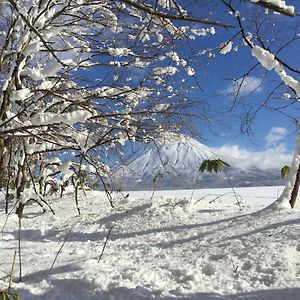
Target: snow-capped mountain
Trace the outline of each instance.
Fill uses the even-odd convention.
[[[200,174],[199,179],[199,165],[206,159],[215,159],[219,158],[210,148],[192,138],[180,136],[180,137],[172,141],[159,140],[154,143],[149,144],[139,151],[127,159],[124,163],[120,164],[113,168],[113,176],[112,180],[115,188],[121,188],[124,190],[132,190],[153,189],[154,185],[154,179],[156,176],[158,180],[157,187],[160,189],[182,189],[217,187],[265,185],[281,185],[282,181],[277,170],[272,170],[264,171],[254,168],[243,170],[232,168],[228,168],[224,172],[216,174]]]
[[[212,159],[217,157],[214,154],[209,148],[193,139],[188,137],[181,137],[174,141],[167,141],[159,140],[155,143],[151,143],[145,146],[145,148],[141,150],[133,156],[128,159],[124,164],[116,167],[114,179],[118,184],[125,188],[130,187],[134,189],[149,188],[153,188],[153,180],[155,176],[159,176],[159,186],[169,188],[174,188],[185,187],[190,188],[192,183],[194,182],[198,174],[198,170],[199,166],[204,159]]]

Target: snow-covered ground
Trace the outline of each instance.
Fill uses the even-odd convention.
[[[300,230],[299,203],[294,210],[271,211],[261,209],[276,199],[283,187],[263,187],[259,188],[238,188],[235,195],[231,189],[196,190],[190,204],[191,191],[157,191],[151,200],[151,192],[129,192],[129,197],[125,198],[120,194],[114,195],[115,208],[110,208],[104,193],[89,191],[87,196],[81,195],[79,204],[82,214],[78,217],[72,194],[67,195],[62,199],[53,197],[49,200],[56,213],[55,217],[49,212],[41,214],[39,206],[33,204],[25,208],[25,213],[22,223],[22,282],[18,283],[18,262],[15,267],[15,280],[12,290],[20,294],[22,300],[33,299],[49,300],[54,299],[118,300],[123,299],[215,299],[251,299],[282,300],[300,299]],[[18,245],[18,218],[12,213],[6,221],[3,203],[1,199],[0,214],[0,224],[2,231],[0,242],[0,288],[5,289],[8,285],[7,275],[10,271],[14,251]],[[101,261],[97,261],[103,249],[108,232],[112,227]],[[244,201],[241,205],[237,205],[237,199]],[[55,265],[51,267],[57,254]]]

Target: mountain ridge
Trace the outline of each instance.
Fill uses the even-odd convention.
[[[113,174],[112,181],[114,186],[123,190],[145,190],[153,189],[154,185],[154,178],[157,177],[158,181],[156,184],[158,189],[190,189],[197,188],[255,186],[262,186],[279,185],[283,184],[279,170],[261,170],[257,168],[240,169],[231,167],[224,170],[226,171],[216,174],[199,173],[199,167],[204,159],[215,159],[220,158],[210,148],[190,137],[182,137],[171,141],[160,140],[148,144],[142,149],[128,158],[124,163],[113,167]]]

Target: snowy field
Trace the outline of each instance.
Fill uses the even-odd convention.
[[[210,300],[241,299],[287,300],[300,299],[300,231],[299,202],[294,210],[271,211],[263,208],[276,199],[283,187],[262,187],[258,188],[237,188],[235,196],[231,189],[196,190],[191,204],[190,200],[192,191],[157,191],[151,200],[151,192],[130,192],[127,199],[120,194],[114,195],[115,208],[111,209],[103,192],[88,192],[87,196],[81,195],[79,204],[82,214],[78,217],[72,194],[67,195],[62,199],[52,197],[49,201],[56,213],[55,217],[49,212],[42,214],[36,203],[26,207],[22,227],[22,282],[18,283],[18,262],[15,267],[15,278],[12,290],[20,294],[22,300],[37,299],[49,300],[54,299],[116,300],[125,299],[133,300],[154,299],[206,299]],[[18,218],[13,212],[7,220],[4,213],[3,200],[1,200],[0,213],[1,237],[0,264],[0,288],[5,289],[8,285],[7,275],[10,271],[14,251],[18,246]],[[111,228],[110,235],[100,262],[98,260],[104,246],[107,235]],[[237,205],[237,200],[243,202]]]

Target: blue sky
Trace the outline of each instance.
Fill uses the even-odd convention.
[[[234,53],[229,53],[222,57],[218,58],[216,64],[208,68],[212,75],[204,80],[207,94],[211,93],[210,100],[212,107],[219,111],[222,106],[224,113],[219,116],[228,121],[229,130],[224,129],[221,134],[225,138],[213,139],[214,146],[222,144],[229,141],[245,146],[257,149],[262,149],[266,147],[266,136],[273,127],[282,127],[288,129],[284,140],[287,144],[289,149],[293,149],[295,134],[295,125],[294,120],[286,116],[282,115],[282,111],[295,115],[295,112],[288,109],[280,111],[274,111],[264,108],[260,109],[253,121],[251,123],[251,130],[250,135],[240,133],[241,123],[246,111],[244,107],[252,106],[255,111],[265,99],[273,88],[275,84],[270,84],[271,81],[280,81],[276,74],[271,71],[268,74],[268,78],[264,78],[265,71],[262,67],[258,68],[257,74],[252,74],[246,78],[240,91],[241,97],[238,98],[236,106],[231,111],[230,109],[235,97],[233,93],[236,87],[233,81],[229,79],[242,73],[233,70],[236,66],[243,63],[246,58],[244,54]],[[280,92],[269,101],[275,107],[288,104],[287,100],[282,99],[282,92]],[[250,50],[246,49],[248,58],[255,64],[255,60],[250,56]],[[244,70],[248,70],[245,66]],[[198,95],[201,96],[201,91]]]
[[[253,112],[266,100],[270,92],[281,80],[274,71],[267,72],[262,66],[257,66],[246,78],[241,93],[242,97],[237,99],[236,105],[230,111],[234,98],[233,92],[235,88],[233,81],[249,71],[258,61],[251,55],[251,49],[242,45],[240,35],[233,38],[239,30],[235,18],[229,14],[220,1],[207,1],[212,5],[199,8],[199,1],[181,1],[181,3],[188,6],[188,11],[192,11],[195,17],[206,18],[208,14],[212,20],[218,20],[235,25],[236,29],[227,29],[216,27],[216,34],[197,38],[181,45],[179,40],[174,50],[188,60],[188,62],[196,71],[195,77],[187,76],[184,70],[178,77],[186,80],[182,85],[183,90],[195,100],[204,101],[209,104],[208,112],[212,120],[209,124],[196,120],[196,125],[199,129],[202,143],[220,150],[224,155],[232,153],[236,156],[253,157],[265,159],[267,153],[271,159],[277,159],[279,164],[288,163],[293,150],[296,133],[295,121],[281,113],[290,114],[297,118],[297,104],[292,107],[277,112],[263,107],[251,123],[251,135],[242,134],[240,129],[246,112]],[[265,45],[275,52],[279,49],[282,43],[288,40],[297,32],[296,27],[300,24],[298,16],[292,18],[274,14],[270,12],[267,16],[263,10],[257,15],[259,8],[255,5],[237,0],[231,1],[246,18],[254,17],[260,20],[264,19],[269,20],[262,26],[264,30],[263,36]],[[300,68],[300,38],[279,53],[281,58],[296,67]],[[274,108],[288,104],[288,100],[281,98],[286,89],[282,88],[278,89],[268,103]],[[233,47],[238,46],[238,51],[232,51],[224,55],[219,52],[220,43],[233,40]],[[103,73],[101,68],[96,68],[88,75],[92,80]],[[247,31],[255,32],[255,24],[245,22]],[[296,6],[296,11],[300,11],[300,3],[296,1],[286,1]],[[135,74],[138,82],[145,73]],[[196,54],[207,48],[212,49],[201,55]],[[107,78],[111,81],[114,73],[113,69]],[[208,26],[196,24],[195,29]],[[120,46],[125,46],[123,40],[119,38]],[[131,70],[129,75],[124,74],[132,77],[135,70]],[[202,108],[201,104],[197,109],[201,113]],[[213,14],[209,14],[210,9],[214,10]],[[214,57],[209,57],[209,53],[213,54]],[[104,67],[106,74],[109,69]],[[277,24],[273,28],[273,23]],[[189,88],[193,85],[194,89]]]
[[[264,151],[284,144],[288,153],[293,151],[296,133],[295,120],[282,114],[287,114],[297,118],[298,114],[297,104],[289,108],[274,111],[264,108],[260,110],[251,124],[251,135],[241,134],[240,130],[242,118],[251,106],[251,112],[257,109],[262,102],[266,100],[270,92],[281,80],[274,71],[267,72],[263,67],[259,66],[247,77],[242,91],[243,99],[239,98],[233,110],[227,113],[235,97],[229,93],[234,91],[233,79],[245,74],[258,61],[251,54],[251,50],[247,47],[242,46],[239,39],[233,39],[233,46],[239,46],[239,52],[232,51],[224,55],[218,54],[215,49],[211,51],[217,57],[209,59],[206,54],[191,62],[192,66],[197,70],[197,81],[203,90],[195,89],[194,96],[200,99],[206,99],[210,104],[210,109],[218,112],[215,119],[224,121],[227,126],[212,125],[212,129],[216,131],[217,135],[211,133],[205,126],[201,129],[204,142],[210,146],[219,147],[225,144],[238,145],[251,151]],[[295,28],[299,25],[299,15],[293,18],[269,13],[268,17],[278,25],[273,28],[271,23],[265,26],[265,39],[278,39],[273,41],[265,41],[272,51],[276,52],[284,41],[288,41],[296,32]],[[237,29],[226,30],[221,28],[216,28],[217,35],[200,38],[198,42],[192,45],[193,49],[200,47],[218,47],[225,38],[231,39]],[[296,67],[300,67],[300,44],[299,39],[289,45],[287,49],[280,52],[281,58]],[[289,104],[288,100],[283,99],[284,88],[280,88],[267,103],[274,108]],[[219,13],[223,20],[232,23],[233,18],[227,17],[228,12]],[[300,11],[299,2],[295,1],[287,1],[287,4],[295,5],[296,11]],[[242,8],[250,9],[253,5],[240,6],[242,16]],[[270,135],[274,135],[278,135],[271,144]],[[245,14],[251,14],[251,9]],[[295,74],[291,74],[296,78]]]

